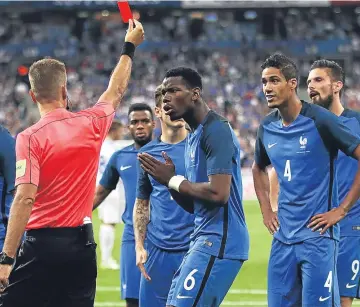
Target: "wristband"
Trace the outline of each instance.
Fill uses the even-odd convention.
[[[184,176],[178,175],[176,175],[170,178],[168,185],[168,188],[172,189],[178,192],[179,192],[179,188],[181,183],[186,180]]]
[[[135,50],[135,45],[133,43],[129,42],[125,42],[122,49],[121,55],[127,55],[132,59],[133,59]]]

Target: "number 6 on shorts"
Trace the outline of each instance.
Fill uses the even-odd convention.
[[[199,270],[195,269],[191,271],[187,276],[184,281],[184,289],[188,291],[192,290],[195,286],[195,278],[192,276]],[[190,285],[189,283],[190,281]]]

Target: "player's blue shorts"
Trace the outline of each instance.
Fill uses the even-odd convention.
[[[242,265],[243,261],[238,260],[222,259],[216,257],[196,250],[190,250],[185,256],[179,269],[174,276],[167,300],[167,305],[178,307],[190,307],[194,306],[209,307],[215,307],[219,306],[230,288]]]
[[[151,278],[151,281],[148,281],[141,275],[140,290],[140,307],[165,307],[166,305],[168,295],[172,282],[173,277],[180,266],[187,251],[175,252],[171,252],[160,249],[153,245],[151,242],[147,241],[146,245],[146,249],[148,253],[148,259],[145,264],[145,268],[148,274]]]
[[[320,237],[307,240],[301,243],[293,244],[285,244],[275,239],[273,240],[268,269],[268,307],[292,307],[296,306],[309,307],[340,307],[340,300],[336,269],[338,242],[326,237]]]
[[[140,281],[141,274],[139,269],[136,265],[136,261],[135,242],[123,242],[121,246],[120,276],[121,282],[121,299],[139,299],[139,295]]]
[[[360,237],[341,237],[339,245],[338,261],[337,266],[340,296],[356,298],[360,298],[359,288],[360,286]]]

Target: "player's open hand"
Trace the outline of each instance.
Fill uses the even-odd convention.
[[[142,246],[136,246],[136,264],[140,270],[142,274],[147,281],[151,281],[151,279],[149,275],[147,273],[144,264],[146,263],[147,259],[147,253],[146,249]]]
[[[263,222],[264,224],[268,229],[271,235],[274,235],[275,232],[278,231],[279,227],[280,227],[278,219],[277,213],[272,211],[273,210],[269,210],[269,211],[263,214]]]
[[[3,292],[8,285],[8,281],[9,277],[12,267],[11,265],[0,264],[0,293]]]
[[[164,152],[162,154],[165,160],[165,164],[159,161],[150,155],[146,153],[141,153],[137,156],[141,164],[142,169],[150,175],[157,181],[161,184],[167,186],[170,180],[175,174],[175,166],[169,156]]]
[[[144,40],[144,30],[142,25],[139,21],[130,19],[128,28],[127,33],[125,37],[125,42],[129,42],[134,44],[136,47],[141,44]],[[135,23],[135,27],[134,29],[134,25]]]
[[[337,223],[342,219],[344,218],[346,214],[345,210],[341,207],[337,207],[328,212],[320,214],[318,214],[312,217],[309,224],[308,223],[308,228],[312,228],[312,231],[316,231],[320,230],[320,234],[324,234],[329,228]]]

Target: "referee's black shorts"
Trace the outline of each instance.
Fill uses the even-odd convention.
[[[5,307],[41,307],[45,306],[54,307],[93,307],[96,288],[97,267],[96,260],[96,245],[92,237],[91,241],[84,226],[75,228],[50,228],[34,230],[29,230],[24,241],[19,249],[15,263],[9,279],[9,285],[0,296],[0,306]]]

